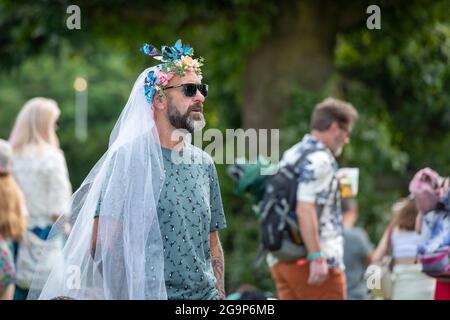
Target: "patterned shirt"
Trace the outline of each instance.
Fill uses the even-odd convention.
[[[322,207],[319,219],[320,248],[325,257],[329,267],[337,267],[344,270],[343,253],[343,231],[339,187],[338,181],[335,177],[338,167],[337,163],[332,153],[317,139],[311,135],[307,134],[302,140],[284,153],[279,165],[282,166],[297,161],[304,151],[311,149],[325,149],[310,154],[299,164],[300,168],[300,174],[298,180],[297,201],[299,201],[316,204],[316,210]],[[278,262],[274,255],[268,254],[268,263],[271,266]]]
[[[450,188],[442,201],[443,206],[440,208],[429,212],[425,214],[422,221],[421,238],[421,243],[418,247],[418,253],[423,254],[432,253],[437,251],[446,247],[450,247]]]
[[[16,275],[15,268],[11,251],[11,247],[9,242],[7,241],[0,235],[0,293],[4,291],[9,285],[14,283]]]
[[[166,177],[161,193],[157,210],[164,249],[164,258],[165,278],[167,294],[169,299],[219,299],[215,284],[215,277],[212,269],[209,236],[211,232],[225,228],[226,224],[215,166],[211,158],[202,150],[191,145],[187,145],[183,150],[194,163],[179,163],[171,157],[174,152],[168,149],[162,148],[162,152]]]
[[[174,152],[169,149],[161,148],[162,153],[165,177],[157,206],[158,220],[163,243],[165,284],[168,298],[177,300],[186,299],[198,300],[203,299],[220,299],[215,284],[215,277],[211,264],[210,241],[210,233],[226,228],[226,222],[223,209],[217,173],[213,161],[209,155],[193,145],[187,144],[181,152]],[[100,216],[102,199],[100,199],[96,210],[95,217]]]
[[[68,173],[66,161],[62,151],[58,149],[50,147],[41,150],[34,146],[27,146],[19,153],[14,155],[13,160],[13,175],[23,193],[29,214],[29,222],[28,227],[32,228],[36,227],[43,228],[53,224],[55,217],[70,214],[70,202],[72,194],[72,189]]]

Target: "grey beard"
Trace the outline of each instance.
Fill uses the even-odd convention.
[[[186,130],[190,133],[201,130],[206,124],[203,114],[200,114],[200,119],[195,119],[191,116],[191,112],[194,107],[189,107],[185,114],[181,114],[177,108],[172,104],[168,102],[168,118],[171,125],[176,129],[182,129]]]
[[[341,146],[336,150],[334,152],[334,156],[337,157],[338,157],[342,154],[343,150],[343,146]]]
[[[192,133],[196,131],[203,129],[206,124],[203,114],[201,114],[200,117],[200,119],[193,119],[192,117],[188,117],[186,121],[188,123],[186,123],[188,127],[192,128],[192,131],[188,129],[189,132]]]

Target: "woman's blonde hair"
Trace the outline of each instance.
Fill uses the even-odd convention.
[[[405,198],[396,203],[393,207],[393,214],[394,212],[393,223],[394,227],[396,227],[402,230],[413,231],[415,230],[415,223],[418,212],[415,202],[415,200],[411,199]]]
[[[11,174],[9,175],[0,177],[0,235],[6,239],[13,239],[20,242],[23,238],[26,228],[26,223],[25,216],[26,212],[24,198],[22,193]]]
[[[12,149],[10,145],[6,140],[0,139],[0,176],[4,176],[9,174],[11,163],[12,153]]]
[[[15,152],[20,151],[25,145],[34,145],[39,147],[52,146],[59,148],[59,141],[55,129],[55,124],[60,115],[60,110],[56,102],[51,99],[41,97],[37,97],[31,99],[24,104],[16,119],[15,124],[10,136],[9,140]]]

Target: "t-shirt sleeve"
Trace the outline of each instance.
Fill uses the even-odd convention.
[[[360,254],[361,258],[366,258],[373,249],[373,245],[370,240],[366,232],[362,229],[361,228],[359,233],[360,243]]]
[[[96,209],[94,214],[94,218],[98,218],[100,216],[101,204],[101,200],[102,202],[101,196],[100,196],[97,203]]]
[[[333,178],[334,172],[333,166],[329,155],[324,151],[318,151],[309,155],[299,164],[300,168],[300,172],[298,180],[297,201],[312,203],[315,203],[319,195],[326,193]]]
[[[219,183],[215,166],[211,163],[210,170],[210,199],[211,215],[210,232],[218,231],[219,230],[225,229],[227,225],[222,203]]]

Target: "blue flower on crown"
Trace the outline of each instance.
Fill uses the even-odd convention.
[[[152,104],[152,101],[154,96],[156,92],[156,87],[158,82],[158,78],[154,69],[149,71],[144,81],[144,92],[146,99],[146,101],[150,104]]]
[[[191,56],[193,55],[193,48],[192,48],[188,45],[183,45],[181,44],[181,40],[178,40],[175,44],[175,45],[171,47],[167,46],[163,46],[162,49],[162,54],[163,60],[161,61],[173,61],[181,59],[182,57],[186,55]]]
[[[188,45],[182,45],[181,40],[178,40],[174,46],[162,46],[161,51],[152,45],[148,44],[144,44],[141,50],[144,54],[152,57],[163,62],[169,62],[169,61],[173,62],[180,59],[186,55],[191,56],[194,54],[194,50]]]

